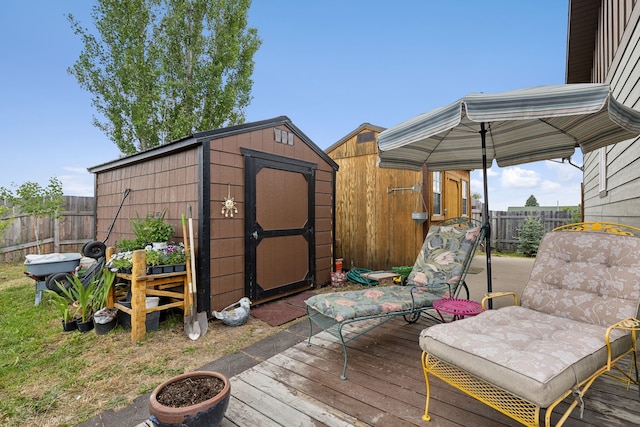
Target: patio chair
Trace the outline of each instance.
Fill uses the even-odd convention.
[[[468,299],[468,289],[464,280],[479,242],[484,234],[484,229],[475,221],[468,218],[457,218],[430,228],[416,261],[404,285],[382,286],[363,290],[336,292],[316,295],[305,301],[310,327],[308,345],[311,345],[314,322],[339,339],[343,349],[344,359],[342,379],[346,379],[346,374],[348,358],[347,343],[394,318],[402,315],[409,324],[417,321],[422,314],[433,308],[433,301],[445,297],[458,297],[463,289]],[[362,330],[356,332],[350,331],[349,336],[345,336],[345,327],[352,324],[371,320]]]
[[[422,331],[419,339],[427,393],[423,420],[431,420],[428,412],[431,393],[428,376],[434,376],[527,426],[539,426],[543,409],[545,426],[550,426],[552,413],[567,397],[572,396],[556,425],[562,425],[577,405],[583,406],[583,396],[599,375],[608,374],[624,382],[628,389],[631,384],[639,385],[638,376],[636,333],[640,328],[640,242],[640,229],[619,224],[581,223],[562,227],[546,234],[541,241],[530,277],[523,290],[519,304],[515,292],[490,293],[482,302],[483,308],[489,299],[506,296],[513,299],[514,305],[482,312],[477,316],[446,324],[438,324]],[[618,362],[631,353],[633,361],[628,369],[620,367]]]

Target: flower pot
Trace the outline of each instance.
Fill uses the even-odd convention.
[[[174,272],[174,266],[172,265],[163,265],[162,268],[162,272],[165,273],[170,273]]]
[[[186,264],[184,263],[179,263],[181,264],[176,264],[173,266],[175,272],[184,272],[186,269]]]
[[[163,271],[163,266],[152,266],[148,268],[152,269],[151,270],[151,272],[148,271],[148,274],[161,274]]]
[[[149,401],[149,407],[150,421],[159,426],[219,426],[222,421],[230,400],[231,391],[229,379],[221,373],[208,371],[195,371],[174,377],[159,385],[151,394]],[[206,379],[222,382],[222,390],[214,396],[198,403],[183,403],[187,406],[176,407],[166,406],[163,403],[170,393],[169,387],[184,384],[192,390],[201,389],[193,386],[193,381]]]
[[[166,242],[152,242],[152,248],[155,250],[162,250],[167,248],[168,243]]]
[[[427,219],[427,212],[412,212],[412,220],[418,225],[422,225]]]
[[[88,319],[88,320],[84,322],[80,319],[77,320],[77,329],[81,332],[88,332],[94,329],[93,317],[92,319],[92,317]]]
[[[114,329],[117,324],[117,309],[111,309],[105,308],[96,312],[93,317],[94,325],[95,330],[98,335],[103,335]]]
[[[147,331],[158,330],[159,328],[160,315],[160,311],[154,311],[156,312],[147,313],[145,319],[145,327]],[[117,321],[123,328],[127,329],[131,329],[131,316],[127,313],[123,311],[118,311],[117,317]],[[146,297],[146,308],[156,307],[159,302],[159,297]],[[122,301],[119,303],[128,308],[131,308],[131,301],[122,302]]]
[[[70,332],[78,329],[77,324],[78,323],[74,320],[67,322],[66,323],[64,319],[62,321],[62,327],[64,332]]]

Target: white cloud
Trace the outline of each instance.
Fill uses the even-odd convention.
[[[545,161],[544,164],[549,171],[555,175],[554,178],[560,181],[570,181],[576,179],[582,180],[582,171],[579,169],[567,163],[561,163],[550,161]]]
[[[83,196],[94,197],[94,179],[93,174],[90,174],[85,168],[69,167],[63,167],[62,169],[69,173],[58,177],[63,185],[63,192],[65,195],[76,196]]]
[[[536,171],[524,169],[517,167],[509,167],[502,171],[501,182],[502,188],[533,188],[540,184],[540,175]]]

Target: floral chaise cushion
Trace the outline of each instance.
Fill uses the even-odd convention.
[[[407,283],[422,286],[438,283],[448,283],[454,285],[458,283],[463,273],[466,262],[472,255],[473,249],[480,233],[481,227],[468,228],[453,226],[431,226],[412,270],[407,279]]]

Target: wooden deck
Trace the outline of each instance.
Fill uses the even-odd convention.
[[[520,424],[478,402],[435,378],[431,379],[432,397],[430,408],[431,422],[422,421],[425,401],[425,385],[420,361],[421,351],[418,345],[419,332],[430,324],[423,318],[415,324],[408,324],[400,317],[347,344],[349,348],[348,380],[341,380],[343,361],[342,347],[336,338],[324,331],[314,336],[310,347],[302,342],[237,375],[232,378],[232,399],[222,426],[391,426],[421,426],[425,427],[454,426],[516,426]],[[575,409],[565,426],[640,426],[640,400],[637,386],[626,392],[624,386],[602,376],[594,384],[585,397],[584,415],[580,420],[580,408]]]

